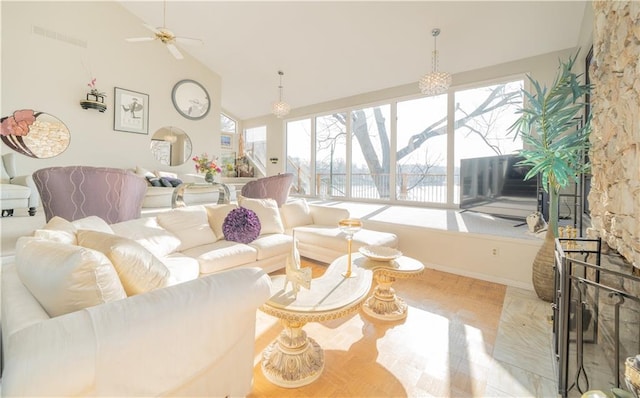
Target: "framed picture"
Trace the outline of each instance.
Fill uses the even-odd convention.
[[[232,149],[233,137],[231,134],[221,133],[221,142],[220,146],[224,151],[224,149],[228,150]]]
[[[223,170],[223,174],[227,177],[237,177],[236,166],[236,152],[223,152],[220,157],[220,166]]]
[[[142,134],[148,134],[149,106],[149,95],[133,91],[115,87],[114,92],[114,130]]]
[[[208,114],[211,105],[209,95],[203,85],[193,80],[185,79],[176,83],[172,91],[172,101],[176,110],[185,118],[193,120],[198,120],[203,118]]]

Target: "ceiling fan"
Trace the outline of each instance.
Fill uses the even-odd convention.
[[[144,42],[158,40],[165,44],[170,53],[177,59],[183,59],[184,57],[175,44],[177,43],[189,45],[202,45],[203,41],[196,38],[178,37],[170,30],[166,26],[166,0],[163,3],[163,26],[157,28],[145,23],[142,25],[154,33],[154,36],[125,38],[126,42]]]

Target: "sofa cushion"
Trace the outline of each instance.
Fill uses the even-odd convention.
[[[256,261],[257,257],[257,250],[251,246],[235,242],[230,242],[225,240],[221,240],[214,243],[195,247],[184,251],[183,254],[197,259],[200,265],[200,273],[205,274],[220,271],[238,266],[249,264]]]
[[[23,237],[18,240],[16,247],[16,267],[21,280],[27,288],[49,315],[53,317],[80,310],[89,307],[124,298],[126,294],[114,267],[105,255],[97,251],[83,247],[49,241],[31,237]]]
[[[131,239],[111,234],[106,234],[98,231],[78,230],[77,235],[78,245],[99,251],[107,256],[115,268],[127,295],[131,296],[167,286],[170,277],[170,273],[166,266],[141,245]]]
[[[177,178],[178,177],[177,173],[161,171],[156,170],[155,173],[156,176],[160,178],[165,177],[173,178]]]
[[[234,204],[221,204],[217,205],[204,205],[207,212],[209,224],[212,229],[218,240],[224,239],[223,226],[226,217],[229,212],[238,207]]]
[[[54,216],[45,225],[42,230],[37,230],[34,232],[34,236],[44,238],[44,239],[57,241],[62,243],[75,244],[77,243],[76,238],[76,232],[77,230],[73,223],[59,216]]]
[[[157,257],[161,258],[173,252],[179,247],[181,243],[179,238],[159,225],[155,217],[151,217],[125,221],[121,223],[112,224],[113,231],[118,235],[126,237],[135,241],[144,247]]]
[[[182,252],[191,248],[217,241],[217,239],[208,223],[207,213],[203,205],[173,209],[170,211],[157,214],[158,223],[164,228],[175,235],[180,239],[181,243],[177,250]]]
[[[240,207],[230,211],[225,218],[223,225],[224,240],[242,243],[249,243],[256,239],[260,234],[261,228],[261,224],[259,219],[255,212],[246,208]]]
[[[113,230],[107,222],[101,218],[97,216],[89,216],[84,218],[75,220],[71,222],[77,230],[83,229],[84,230],[89,230],[102,232],[106,233],[113,234]]]
[[[33,234],[34,237],[56,242],[74,245],[77,244],[76,234],[71,234],[66,231],[55,230],[45,229],[36,229]]]
[[[238,197],[238,202],[240,206],[254,211],[257,215],[261,224],[261,229],[260,234],[284,233],[284,229],[280,215],[279,209],[277,203],[274,199],[252,199],[241,196]]]
[[[198,260],[194,258],[186,256],[181,253],[173,253],[169,255],[158,259],[166,266],[170,273],[168,284],[169,286],[199,278],[200,268]]]
[[[336,251],[344,251],[346,254],[347,246],[346,235],[337,227],[322,225],[314,225],[304,226],[295,228],[295,238],[302,242],[314,244],[319,247],[330,249]],[[353,234],[353,249],[354,251],[363,246],[383,246],[396,248],[398,243],[397,235],[390,233],[363,229]]]
[[[292,251],[292,244],[293,240],[291,236],[283,234],[269,234],[260,236],[248,245],[257,250],[257,261],[261,260],[287,254]]]
[[[313,224],[313,218],[311,214],[310,209],[305,199],[300,199],[288,202],[282,205],[280,209],[280,214],[281,214],[284,226],[288,230],[300,226]]]
[[[161,177],[160,180],[162,186],[169,187],[177,187],[183,183],[182,179],[170,177]]]
[[[151,171],[146,169],[139,166],[136,166],[135,170],[135,174],[136,174],[144,178],[149,177],[153,177],[156,175]]]
[[[163,185],[158,177],[154,176],[148,176],[146,177],[145,177],[148,182],[150,186],[155,187],[162,187]]]

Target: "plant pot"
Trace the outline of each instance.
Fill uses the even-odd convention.
[[[533,261],[532,270],[532,280],[535,292],[540,299],[549,302],[553,302],[554,296],[554,281],[555,273],[554,269],[555,255],[555,237],[552,228],[548,228],[542,245],[535,257]]]

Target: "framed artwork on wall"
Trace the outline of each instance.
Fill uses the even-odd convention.
[[[237,177],[236,166],[236,152],[223,152],[220,157],[220,162],[223,173],[226,177]]]
[[[148,94],[141,93],[116,87],[114,88],[114,130],[142,134],[148,134],[149,106],[149,98]]]
[[[229,150],[233,149],[233,137],[231,134],[221,133],[221,141],[220,145],[221,149],[225,150]]]

